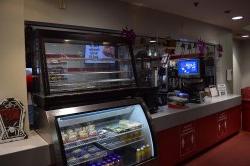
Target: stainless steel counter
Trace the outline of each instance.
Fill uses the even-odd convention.
[[[191,121],[211,115],[225,110],[239,105],[241,104],[241,96],[239,95],[227,95],[229,96],[215,97],[211,98],[211,100],[203,104],[187,104],[188,108],[182,109],[178,109],[168,108],[168,106],[163,106],[159,107],[159,112],[151,115],[152,121],[153,126],[156,132],[157,132],[173,127],[190,122]]]

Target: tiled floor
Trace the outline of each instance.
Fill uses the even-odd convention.
[[[212,149],[198,157],[189,162],[184,165],[186,166],[250,166],[250,132],[245,132],[243,131],[238,134]]]

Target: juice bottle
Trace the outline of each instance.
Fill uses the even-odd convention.
[[[103,165],[101,166],[107,166],[107,162],[105,161],[104,160],[101,164]]]
[[[97,166],[102,166],[102,164],[100,162],[95,165]]]
[[[115,155],[115,156],[117,159],[117,165],[119,166],[123,166],[123,164],[122,157],[119,155]]]
[[[148,155],[150,159],[152,157],[152,153],[151,148],[149,144],[147,144],[148,151]]]
[[[107,166],[113,166],[113,164],[112,160],[108,159],[105,161],[107,162]]]
[[[136,150],[136,161],[137,163],[141,162],[141,155],[142,157],[141,153],[141,149],[139,148],[137,149]]]
[[[145,160],[145,154],[146,156],[145,151],[145,146],[142,146],[141,149],[141,161]]]

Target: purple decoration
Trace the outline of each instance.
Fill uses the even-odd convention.
[[[206,45],[204,41],[202,40],[198,40],[197,44],[200,54],[200,56],[204,56],[205,51],[206,47]]]
[[[131,29],[129,30],[127,26],[124,28],[123,28],[121,33],[122,37],[123,37],[131,44],[133,44],[135,42],[136,34],[135,34],[133,29]]]

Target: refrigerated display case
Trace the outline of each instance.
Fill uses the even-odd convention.
[[[116,35],[107,35],[90,32],[83,32],[79,33],[73,32],[67,32],[47,30],[36,30],[37,34],[37,42],[39,46],[34,59],[34,71],[36,75],[41,81],[37,81],[38,86],[37,87],[39,92],[46,95],[50,95],[64,93],[69,93],[82,91],[83,92],[97,90],[101,90],[135,86],[135,79],[132,64],[129,44],[121,37]]]
[[[43,29],[40,27],[32,27],[31,34],[33,39],[31,43],[33,51],[33,64],[32,69],[34,87],[32,94],[34,102],[38,107],[48,110],[73,106],[96,103],[106,101],[121,99],[128,96],[135,96],[138,86],[137,88],[136,74],[134,64],[132,47],[130,43],[118,33],[108,33],[89,28],[87,30],[57,29]]]
[[[108,166],[129,166],[150,162],[155,158],[156,153],[153,134],[147,110],[145,106],[141,100],[135,99],[131,99],[127,100],[124,100],[99,104],[84,106],[48,111],[44,111],[44,115],[40,122],[41,122],[43,127],[38,130],[41,135],[49,142],[53,145],[54,152],[52,153],[56,159],[56,164],[62,164],[71,166],[75,165],[92,166]]]

